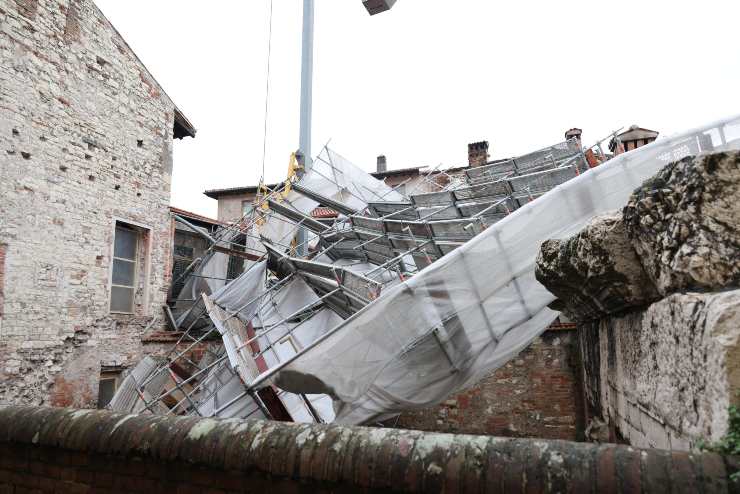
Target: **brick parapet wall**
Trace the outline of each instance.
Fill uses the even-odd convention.
[[[448,399],[436,407],[419,411],[402,413],[397,422],[388,422],[397,427],[430,431],[494,435],[508,437],[533,437],[550,439],[583,440],[584,418],[581,392],[579,354],[575,327],[568,326],[561,329],[547,331],[516,357],[474,386]]]
[[[520,492],[734,492],[739,487],[728,479],[739,468],[737,459],[709,453],[672,453],[655,450],[639,450],[623,446],[456,435],[387,429],[278,423],[274,422],[124,415],[103,411],[80,411],[48,408],[0,407],[0,492],[81,493],[157,492],[192,493],[269,492],[273,493],[413,492],[515,493]]]

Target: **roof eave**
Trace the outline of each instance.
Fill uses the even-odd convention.
[[[187,117],[176,107],[175,109],[174,122],[174,138],[178,139],[182,139],[185,137],[190,137],[194,138],[197,131]]]

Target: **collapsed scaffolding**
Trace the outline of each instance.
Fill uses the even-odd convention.
[[[382,420],[405,410],[428,407],[469,386],[509,360],[536,338],[559,314],[547,307],[555,298],[534,279],[534,261],[542,240],[572,235],[596,215],[622,206],[633,189],[668,163],[688,155],[740,147],[740,119],[734,118],[648,145],[591,168],[605,158],[598,143],[584,150],[577,140],[566,141],[523,156],[469,169],[453,176],[435,168],[420,178],[407,195],[375,179],[326,147],[300,177],[293,162],[288,180],[276,190],[263,189],[255,209],[240,221],[208,236],[212,248],[186,272],[187,281],[173,309],[172,324],[180,333],[180,339],[164,357],[145,357],[125,378],[109,407],[130,412],[362,424]],[[227,281],[225,265],[235,256],[244,262],[244,274]],[[338,217],[325,221],[310,215],[319,205],[334,209]],[[310,232],[301,245],[295,240],[299,228]],[[195,231],[199,228],[180,218],[176,219]]]

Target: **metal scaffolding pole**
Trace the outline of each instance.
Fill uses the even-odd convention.
[[[311,167],[312,105],[313,61],[314,21],[314,0],[303,0],[303,7],[302,61],[301,76],[300,130],[299,143],[299,150],[302,157],[302,164],[306,173]],[[306,231],[303,227],[298,230],[298,243],[301,247],[306,241]],[[300,248],[299,255],[305,255],[305,247]]]

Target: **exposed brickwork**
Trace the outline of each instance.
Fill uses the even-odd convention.
[[[588,493],[621,492],[663,493],[668,492],[734,492],[739,486],[728,478],[737,471],[738,459],[709,453],[673,453],[612,445],[441,434],[410,431],[252,421],[121,415],[108,412],[22,407],[0,408],[0,492],[82,493],[91,492],[115,493],[132,492],[208,493],[256,492],[285,493],[416,492],[514,493],[525,492],[567,492]]]
[[[5,270],[6,256],[6,245],[0,244],[0,333],[2,330],[2,322],[4,303]]]
[[[71,0],[66,10],[64,33],[63,39],[69,44],[75,41],[80,41],[80,24],[78,4],[78,0]]]
[[[488,153],[489,147],[489,143],[486,141],[479,142],[468,144],[468,161],[470,167],[485,166],[487,163],[489,155]]]
[[[35,18],[36,12],[38,8],[38,0],[16,0],[16,4],[19,12],[22,16],[32,19]]]
[[[578,349],[575,330],[546,331],[517,357],[473,387],[447,400],[436,408],[401,414],[396,427],[433,431],[492,435],[510,437],[535,437],[553,439],[582,440],[583,436],[583,408],[581,404],[581,386],[579,380]]]
[[[31,1],[0,1],[0,212],[0,243],[6,256],[1,273],[5,285],[0,332],[0,403],[53,403],[83,407],[96,405],[98,378],[102,362],[123,366],[137,361],[142,355],[142,333],[151,321],[153,330],[161,328],[167,287],[169,247],[171,240],[169,213],[173,130],[175,107],[91,0]],[[129,316],[109,314],[110,275],[114,226],[117,220],[147,227],[140,237],[135,313]]]

